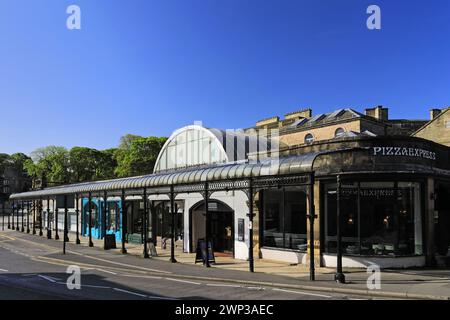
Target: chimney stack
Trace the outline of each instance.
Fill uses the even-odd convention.
[[[374,108],[369,108],[365,110],[365,114],[368,116],[370,116],[379,120],[382,120],[387,121],[389,118],[389,109],[382,106],[378,106]]]
[[[430,112],[430,120],[434,120],[435,118],[441,114],[442,110],[434,108],[435,109],[431,109]]]

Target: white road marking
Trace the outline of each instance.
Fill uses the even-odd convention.
[[[38,275],[38,277],[42,278],[50,282],[54,283],[58,282],[57,281],[49,277],[41,275]]]
[[[221,287],[230,287],[239,288],[243,286],[228,284],[219,284],[207,283],[206,286]]]
[[[96,270],[106,273],[113,274],[113,275],[117,275],[117,273],[110,271],[99,268],[96,268]]]
[[[110,260],[106,259],[104,259],[87,255],[74,251],[68,251],[68,252],[73,254],[82,256],[87,258],[105,262],[117,265],[124,266],[128,268],[132,267],[132,268],[140,270],[149,271],[160,273],[168,274],[172,274],[172,272],[154,269],[137,266]]]
[[[0,269],[1,272],[10,272],[8,270],[4,269]]]
[[[272,290],[274,291],[278,291],[282,292],[298,294],[305,295],[315,296],[320,297],[328,298],[332,298],[332,296],[325,295],[319,294],[310,293],[298,291],[289,290],[273,288]]]
[[[163,279],[163,277],[157,276],[138,275],[123,274],[120,276],[129,277],[139,278],[152,279]]]
[[[167,277],[164,279],[171,281],[186,283],[191,284],[198,285],[202,284],[201,283],[190,281],[177,279],[171,278],[167,278]]]
[[[129,294],[142,297],[145,298],[148,296],[143,294],[142,294],[134,292],[133,292],[126,290],[117,288],[113,288],[113,290]]]

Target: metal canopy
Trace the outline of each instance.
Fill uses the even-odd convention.
[[[199,192],[202,188],[197,185],[208,182],[213,184],[213,190],[221,190],[242,189],[248,186],[242,181],[255,178],[255,186],[273,184],[290,184],[285,181],[289,176],[298,175],[304,175],[311,172],[314,160],[321,152],[305,154],[290,156],[277,159],[270,159],[258,162],[233,163],[229,164],[221,164],[199,168],[193,168],[163,173],[101,181],[79,183],[75,184],[48,188],[41,190],[14,194],[10,196],[10,200],[19,200],[34,199],[57,196],[58,195],[96,193],[103,191],[116,192],[123,190],[127,191],[148,188],[148,194],[167,193],[170,186],[174,186],[177,192]]]

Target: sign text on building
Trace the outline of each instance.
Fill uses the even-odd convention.
[[[373,156],[400,156],[415,157],[428,159],[432,160],[436,160],[436,153],[431,151],[418,148],[408,147],[392,147],[373,147]]]

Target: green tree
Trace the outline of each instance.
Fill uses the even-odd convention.
[[[69,183],[70,181],[69,152],[64,147],[52,146],[37,149],[31,153],[31,160],[29,159],[24,162],[24,167],[30,176],[42,181],[43,186],[47,186],[47,184],[54,184]]]
[[[83,147],[75,147],[70,150],[69,154],[71,177],[71,182],[80,182],[105,179],[114,178],[114,171],[116,164],[114,157],[114,149],[110,150],[101,151],[94,149]]]
[[[160,151],[167,139],[168,138],[156,137],[149,137],[145,138],[137,138],[132,140],[128,147],[128,150],[118,149],[120,153],[120,157],[117,157],[117,167],[115,172],[118,177],[122,177],[143,175],[152,173],[157,158]]]

